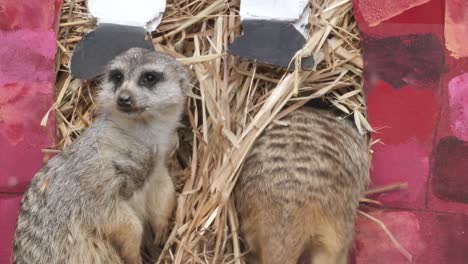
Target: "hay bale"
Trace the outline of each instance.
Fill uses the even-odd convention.
[[[166,12],[161,24],[153,35],[153,43],[157,49],[172,55],[191,68],[195,76],[189,96],[186,128],[181,128],[179,149],[171,162],[179,189],[178,205],[174,221],[174,228],[160,258],[160,263],[241,263],[241,240],[237,232],[238,228],[237,216],[230,195],[235,183],[238,171],[247,153],[255,140],[267,125],[314,98],[322,98],[330,102],[345,115],[353,115],[357,128],[363,133],[372,129],[366,119],[365,101],[362,91],[362,70],[363,64],[357,26],[353,14],[351,0],[309,0],[312,11],[310,18],[310,39],[292,63],[299,65],[301,56],[313,55],[317,64],[316,69],[310,72],[302,71],[297,67],[292,72],[264,67],[226,54],[227,47],[241,31],[239,15],[239,0],[180,0],[168,2]],[[56,87],[57,91],[56,109],[59,141],[61,149],[70,144],[92,121],[96,108],[93,98],[97,81],[86,82],[71,78],[69,63],[73,48],[83,35],[95,28],[95,22],[88,17],[85,0],[64,1],[58,36],[57,77]]]

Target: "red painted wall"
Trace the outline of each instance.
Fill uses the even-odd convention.
[[[12,242],[20,199],[29,181],[42,165],[44,156],[40,149],[51,147],[55,141],[55,124],[53,114],[49,118],[49,125],[45,128],[40,126],[41,120],[54,103],[54,64],[56,48],[56,36],[57,22],[61,4],[60,0],[0,0],[0,7],[0,151],[0,263],[10,263],[12,248]]]
[[[468,2],[459,0],[448,1],[436,0],[353,0],[355,12],[361,34],[365,64],[365,84],[370,122],[377,131],[372,137],[381,139],[384,144],[376,144],[371,174],[373,185],[378,186],[402,182],[408,182],[408,190],[381,194],[374,198],[383,202],[386,209],[372,214],[384,222],[399,241],[413,256],[413,263],[436,264],[444,263],[457,264],[468,263],[468,57],[466,46],[468,34],[460,35],[452,32],[468,29],[468,17],[459,14],[468,14]],[[359,222],[356,246],[356,263],[410,263],[396,249],[382,230],[374,223],[362,217]],[[449,10],[456,10],[456,15],[450,14]]]

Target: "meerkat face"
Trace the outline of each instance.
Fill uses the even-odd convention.
[[[158,52],[145,50],[138,48],[133,48],[118,56],[108,65],[99,95],[99,100],[104,112],[128,116],[138,115],[143,116],[161,115],[182,107],[185,97],[185,92],[189,79],[189,75],[186,69],[171,56]]]

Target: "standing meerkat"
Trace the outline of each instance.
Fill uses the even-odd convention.
[[[140,252],[144,226],[150,225],[156,240],[160,240],[167,228],[176,202],[174,186],[168,171],[166,162],[184,105],[186,88],[189,78],[188,72],[173,58],[162,53],[134,48],[117,57],[108,65],[98,96],[101,113],[96,120],[79,139],[51,160],[33,178],[23,198],[17,223],[14,244],[14,262],[18,264],[29,263],[47,264],[80,263],[142,263]]]
[[[353,241],[355,221],[360,198],[363,196],[369,181],[369,154],[367,137],[360,135],[348,121],[340,119],[327,111],[305,107],[291,113],[282,120],[284,124],[271,124],[259,138],[248,155],[236,185],[234,194],[239,216],[241,231],[250,251],[247,263],[276,264],[345,264]]]

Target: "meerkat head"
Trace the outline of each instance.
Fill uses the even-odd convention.
[[[103,77],[101,88],[98,97],[103,112],[113,114],[129,117],[141,116],[142,117],[152,117],[166,115],[172,112],[182,110],[189,78],[189,73],[183,66],[172,57],[160,52],[150,51],[139,48],[133,48],[120,55],[110,62]]]

